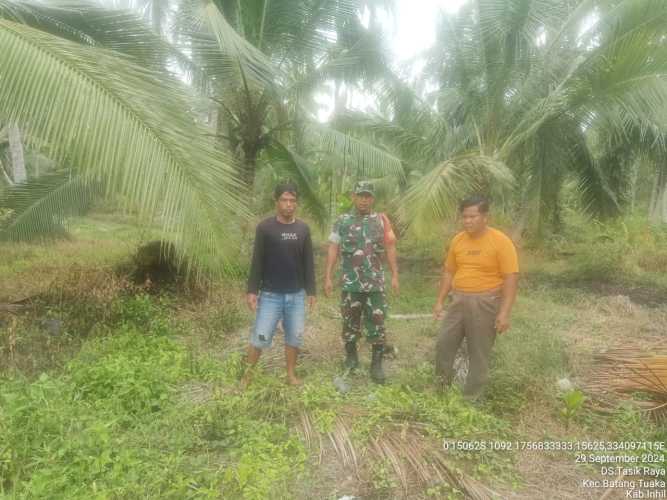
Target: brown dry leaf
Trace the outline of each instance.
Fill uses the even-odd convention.
[[[594,370],[589,382],[585,387],[596,396],[602,408],[614,406],[618,399],[632,397],[632,393],[643,392],[652,395],[650,400],[636,401],[640,407],[658,418],[667,416],[667,349],[655,349],[651,352],[633,345],[624,345],[594,356]]]

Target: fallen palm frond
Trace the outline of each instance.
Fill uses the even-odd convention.
[[[350,431],[348,430],[348,426],[345,420],[340,417],[336,419],[333,430],[327,434],[336,453],[341,459],[344,466],[351,466],[358,477],[359,475],[359,465],[357,459],[357,453],[350,437]]]
[[[449,463],[440,447],[432,445],[432,438],[426,438],[416,429],[409,427],[402,426],[398,432],[387,432],[372,442],[376,456],[382,458],[391,465],[406,495],[411,490],[410,480],[415,481],[422,487],[426,487],[441,483],[445,483],[463,493],[465,497],[475,500],[489,500],[495,498],[501,498],[499,494],[486,487],[480,482],[466,475]]]
[[[333,451],[343,467],[351,469],[359,479],[364,477],[372,463],[381,462],[388,464],[405,495],[417,488],[428,488],[438,484],[446,484],[462,492],[468,498],[475,500],[490,500],[502,497],[473,478],[467,476],[457,468],[450,464],[442,448],[431,437],[425,435],[426,429],[420,424],[401,424],[383,432],[375,438],[370,440],[366,449],[358,451],[351,438],[351,421],[348,415],[336,418],[333,428],[326,436],[332,445],[328,449]],[[313,442],[313,435],[317,433],[305,412],[301,417],[300,435],[309,446]],[[326,452],[320,439],[319,450],[320,465]]]
[[[635,346],[624,346],[601,353],[594,357],[596,369],[587,387],[592,393],[596,394],[603,403],[609,405],[614,402],[609,400],[610,393],[619,396],[633,396],[637,393],[645,394],[647,398],[635,402],[645,411],[658,418],[667,418],[667,349],[657,349],[650,353]]]
[[[312,444],[313,426],[309,415],[305,412],[300,414],[301,422],[301,426],[296,430],[305,444],[307,448],[311,448]]]

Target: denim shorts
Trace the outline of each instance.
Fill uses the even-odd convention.
[[[255,324],[251,336],[250,343],[255,347],[261,349],[270,348],[278,323],[281,319],[285,335],[285,344],[297,348],[301,348],[303,344],[303,335],[305,323],[305,290],[294,293],[280,293],[264,291],[260,291],[258,302]]]

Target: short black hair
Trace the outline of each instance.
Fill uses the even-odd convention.
[[[484,213],[485,214],[489,212],[490,204],[489,199],[482,195],[472,195],[465,198],[460,202],[459,207],[459,211],[462,212],[466,208],[474,206],[477,206],[480,213]]]
[[[275,187],[274,192],[274,199],[277,200],[281,197],[280,196],[286,192],[293,194],[298,200],[298,189],[295,183],[289,181],[285,181],[280,183]]]

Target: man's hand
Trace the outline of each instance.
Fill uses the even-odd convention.
[[[503,274],[503,284],[501,297],[501,301],[495,323],[496,333],[501,334],[510,328],[510,316],[513,304],[515,300],[517,292],[518,273]]]
[[[312,295],[313,296],[308,296],[308,307],[311,312],[314,308],[316,304],[316,296]]]
[[[495,323],[495,327],[497,334],[501,334],[509,329],[510,325],[509,316],[503,313],[499,313],[496,318]]]
[[[249,293],[246,296],[246,303],[250,310],[254,312],[256,311],[257,307],[257,294]]]
[[[433,307],[433,318],[436,320],[440,320],[444,319],[444,306],[442,302],[436,302],[436,303]]]
[[[328,278],[325,278],[324,290],[325,294],[326,297],[330,297],[332,293],[333,289],[333,284],[331,278],[327,277]]]
[[[400,295],[400,291],[399,278],[397,274],[393,274],[392,277],[391,282],[391,286],[393,291],[396,295]]]

